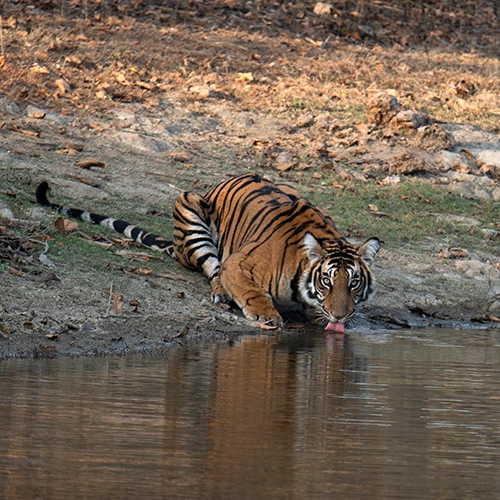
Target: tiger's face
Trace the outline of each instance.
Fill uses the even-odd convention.
[[[299,291],[303,300],[322,316],[330,324],[344,324],[354,315],[356,304],[368,299],[374,292],[374,281],[369,266],[374,259],[380,248],[380,241],[376,238],[370,238],[358,247],[342,239],[338,239],[321,243],[311,234],[307,232],[303,241],[303,246],[310,265],[303,274],[299,284]]]

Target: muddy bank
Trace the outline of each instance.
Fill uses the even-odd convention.
[[[43,133],[39,136],[22,134],[15,130],[3,130],[0,154],[4,197],[2,202],[3,236],[17,226],[17,241],[29,242],[30,247],[13,260],[5,253],[1,281],[0,314],[0,356],[96,355],[159,351],[178,344],[189,345],[200,342],[230,341],[243,333],[262,334],[261,330],[250,326],[237,311],[210,304],[208,285],[203,276],[183,269],[163,255],[157,266],[166,271],[147,274],[133,272],[141,267],[123,257],[117,262],[104,245],[95,249],[93,240],[76,251],[54,255],[59,250],[53,240],[55,215],[33,203],[34,188],[40,180],[49,179],[58,198],[70,199],[76,207],[101,206],[118,215],[124,206],[131,214],[148,218],[161,211],[166,223],[171,223],[170,212],[180,188],[202,190],[230,175],[258,169],[251,155],[241,157],[233,164],[226,163],[234,143],[222,147],[216,142],[192,153],[193,160],[179,162],[160,147],[170,137],[165,130],[152,137],[149,127],[159,127],[161,122],[139,108],[128,108],[128,120],[141,120],[143,131],[125,136],[120,126],[120,118],[100,122],[103,132],[96,135],[81,119],[46,112],[44,121],[36,123]],[[454,256],[439,255],[447,242],[437,236],[423,245],[414,246],[411,241],[398,247],[383,247],[372,268],[378,284],[376,298],[359,309],[359,315],[349,326],[349,331],[429,327],[485,328],[498,326],[496,319],[500,314],[500,273],[497,254],[486,250]],[[227,110],[215,123],[205,115],[187,115],[181,103],[170,105],[169,127],[178,122],[177,134],[192,145],[215,128],[227,127],[239,118]],[[475,196],[493,196],[497,185],[483,176],[464,173],[449,186]],[[84,144],[84,152],[75,155],[78,160],[97,156],[108,168],[82,169],[72,155],[58,153],[53,144]],[[28,125],[33,109],[24,107],[8,116],[20,126]],[[120,315],[110,315],[110,291],[118,292],[124,304]],[[476,137],[479,150],[495,150],[496,143],[480,142],[485,135],[476,130],[477,135],[463,134],[469,139]],[[268,130],[274,130],[276,119],[260,116],[261,124]],[[306,334],[304,329],[296,321],[288,334]],[[383,157],[386,153],[383,145],[371,149]],[[497,238],[495,231],[485,231],[484,238]],[[464,130],[456,126],[456,143],[460,144],[459,134]],[[458,217],[455,224],[475,224]],[[277,171],[259,171],[275,177]],[[281,121],[280,130],[288,128],[286,121]]]

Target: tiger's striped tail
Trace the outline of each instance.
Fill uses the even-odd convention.
[[[49,186],[47,182],[43,181],[38,186],[36,190],[36,199],[39,204],[43,206],[49,207],[61,214],[71,218],[80,219],[91,223],[108,227],[119,233],[123,234],[127,237],[135,241],[156,251],[165,252],[171,257],[176,259],[173,247],[173,241],[150,232],[123,220],[110,217],[74,208],[67,207],[62,205],[50,202],[47,197]]]

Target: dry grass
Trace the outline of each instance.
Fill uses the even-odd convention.
[[[72,2],[55,5],[42,1],[31,8],[8,2],[3,17],[5,62],[0,71],[6,93],[16,102],[31,102],[67,112],[105,113],[119,103],[135,101],[154,108],[160,100],[174,96],[191,102],[200,100],[199,95],[190,91],[195,86],[207,87],[212,100],[222,99],[237,108],[277,114],[298,112],[305,108],[334,112],[340,117],[362,121],[364,105],[373,92],[390,89],[408,106],[428,113],[440,120],[472,123],[497,132],[500,110],[500,69],[495,53],[500,45],[493,2],[483,2],[454,12],[446,8],[446,2],[435,2],[425,11],[410,2],[378,2],[376,6],[346,2],[336,16],[325,18],[312,14],[314,3],[277,5],[264,2],[245,7],[237,2],[205,2],[201,5],[179,2],[175,7],[142,7],[139,2],[109,2],[105,13],[93,2]],[[72,89],[63,93],[55,82],[64,79]],[[404,17],[409,12],[415,17],[413,25],[404,26]],[[362,36],[365,24],[375,32],[374,36]],[[413,8],[406,13],[401,5]]]

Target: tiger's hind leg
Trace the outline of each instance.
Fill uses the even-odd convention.
[[[218,238],[217,229],[210,217],[207,202],[201,195],[193,192],[184,192],[178,197],[174,209],[174,251],[177,258],[186,268],[200,270],[208,278],[211,285],[211,295],[213,303],[227,302],[229,298],[219,279],[219,273],[221,266],[217,244]]]
[[[246,254],[242,252],[236,252],[224,261],[220,273],[220,279],[224,288],[241,309],[245,317],[250,320],[257,321],[279,327],[283,326],[283,319],[275,307],[270,293],[264,289],[264,287],[255,280],[255,275],[256,267],[245,261]]]

